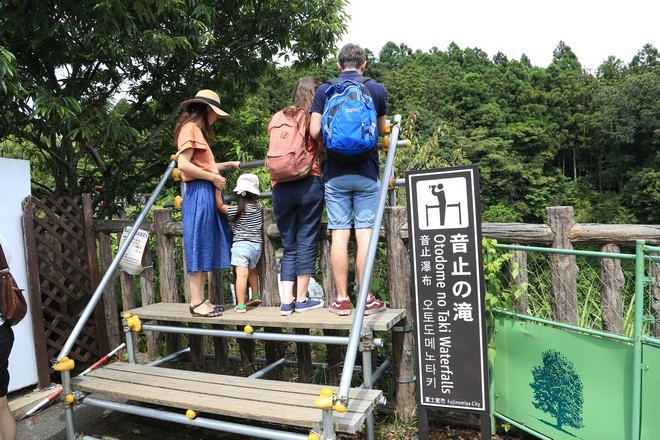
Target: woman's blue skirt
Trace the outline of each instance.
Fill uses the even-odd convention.
[[[216,209],[215,202],[215,187],[211,182],[203,180],[195,180],[186,183],[182,206],[183,244],[187,273],[206,272],[218,269],[230,267],[231,255],[231,231],[227,217]]]

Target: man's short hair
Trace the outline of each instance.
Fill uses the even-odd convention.
[[[347,69],[358,69],[366,60],[366,55],[364,50],[359,46],[355,44],[350,43],[343,46],[340,50],[338,54],[338,62],[342,68]]]

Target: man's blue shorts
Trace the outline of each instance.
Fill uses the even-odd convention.
[[[325,183],[325,197],[328,220],[328,229],[350,229],[354,225],[355,229],[372,228],[376,211],[380,186],[379,181],[357,174],[348,174],[334,177]]]

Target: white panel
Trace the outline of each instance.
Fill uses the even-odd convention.
[[[25,251],[22,222],[22,203],[25,198],[31,195],[30,182],[30,161],[0,158],[0,222],[0,231],[9,245],[10,259],[9,264],[11,272],[20,288],[23,288],[27,300],[32,293],[28,291]],[[10,381],[9,388],[10,392],[36,384],[38,381],[34,339],[31,322],[32,316],[28,308],[28,315],[18,325],[13,327],[15,335],[15,342],[9,360]]]

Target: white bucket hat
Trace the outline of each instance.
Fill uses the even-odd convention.
[[[233,192],[237,193],[244,196],[247,191],[259,197],[260,193],[259,180],[257,176],[253,174],[246,173],[239,176],[237,180],[236,186]]]
[[[189,105],[193,103],[201,103],[209,105],[220,118],[228,118],[231,116],[222,110],[221,109],[220,97],[216,93],[211,90],[206,89],[198,91],[196,96],[192,99],[187,100],[182,102],[181,106],[184,110],[188,110]]]

